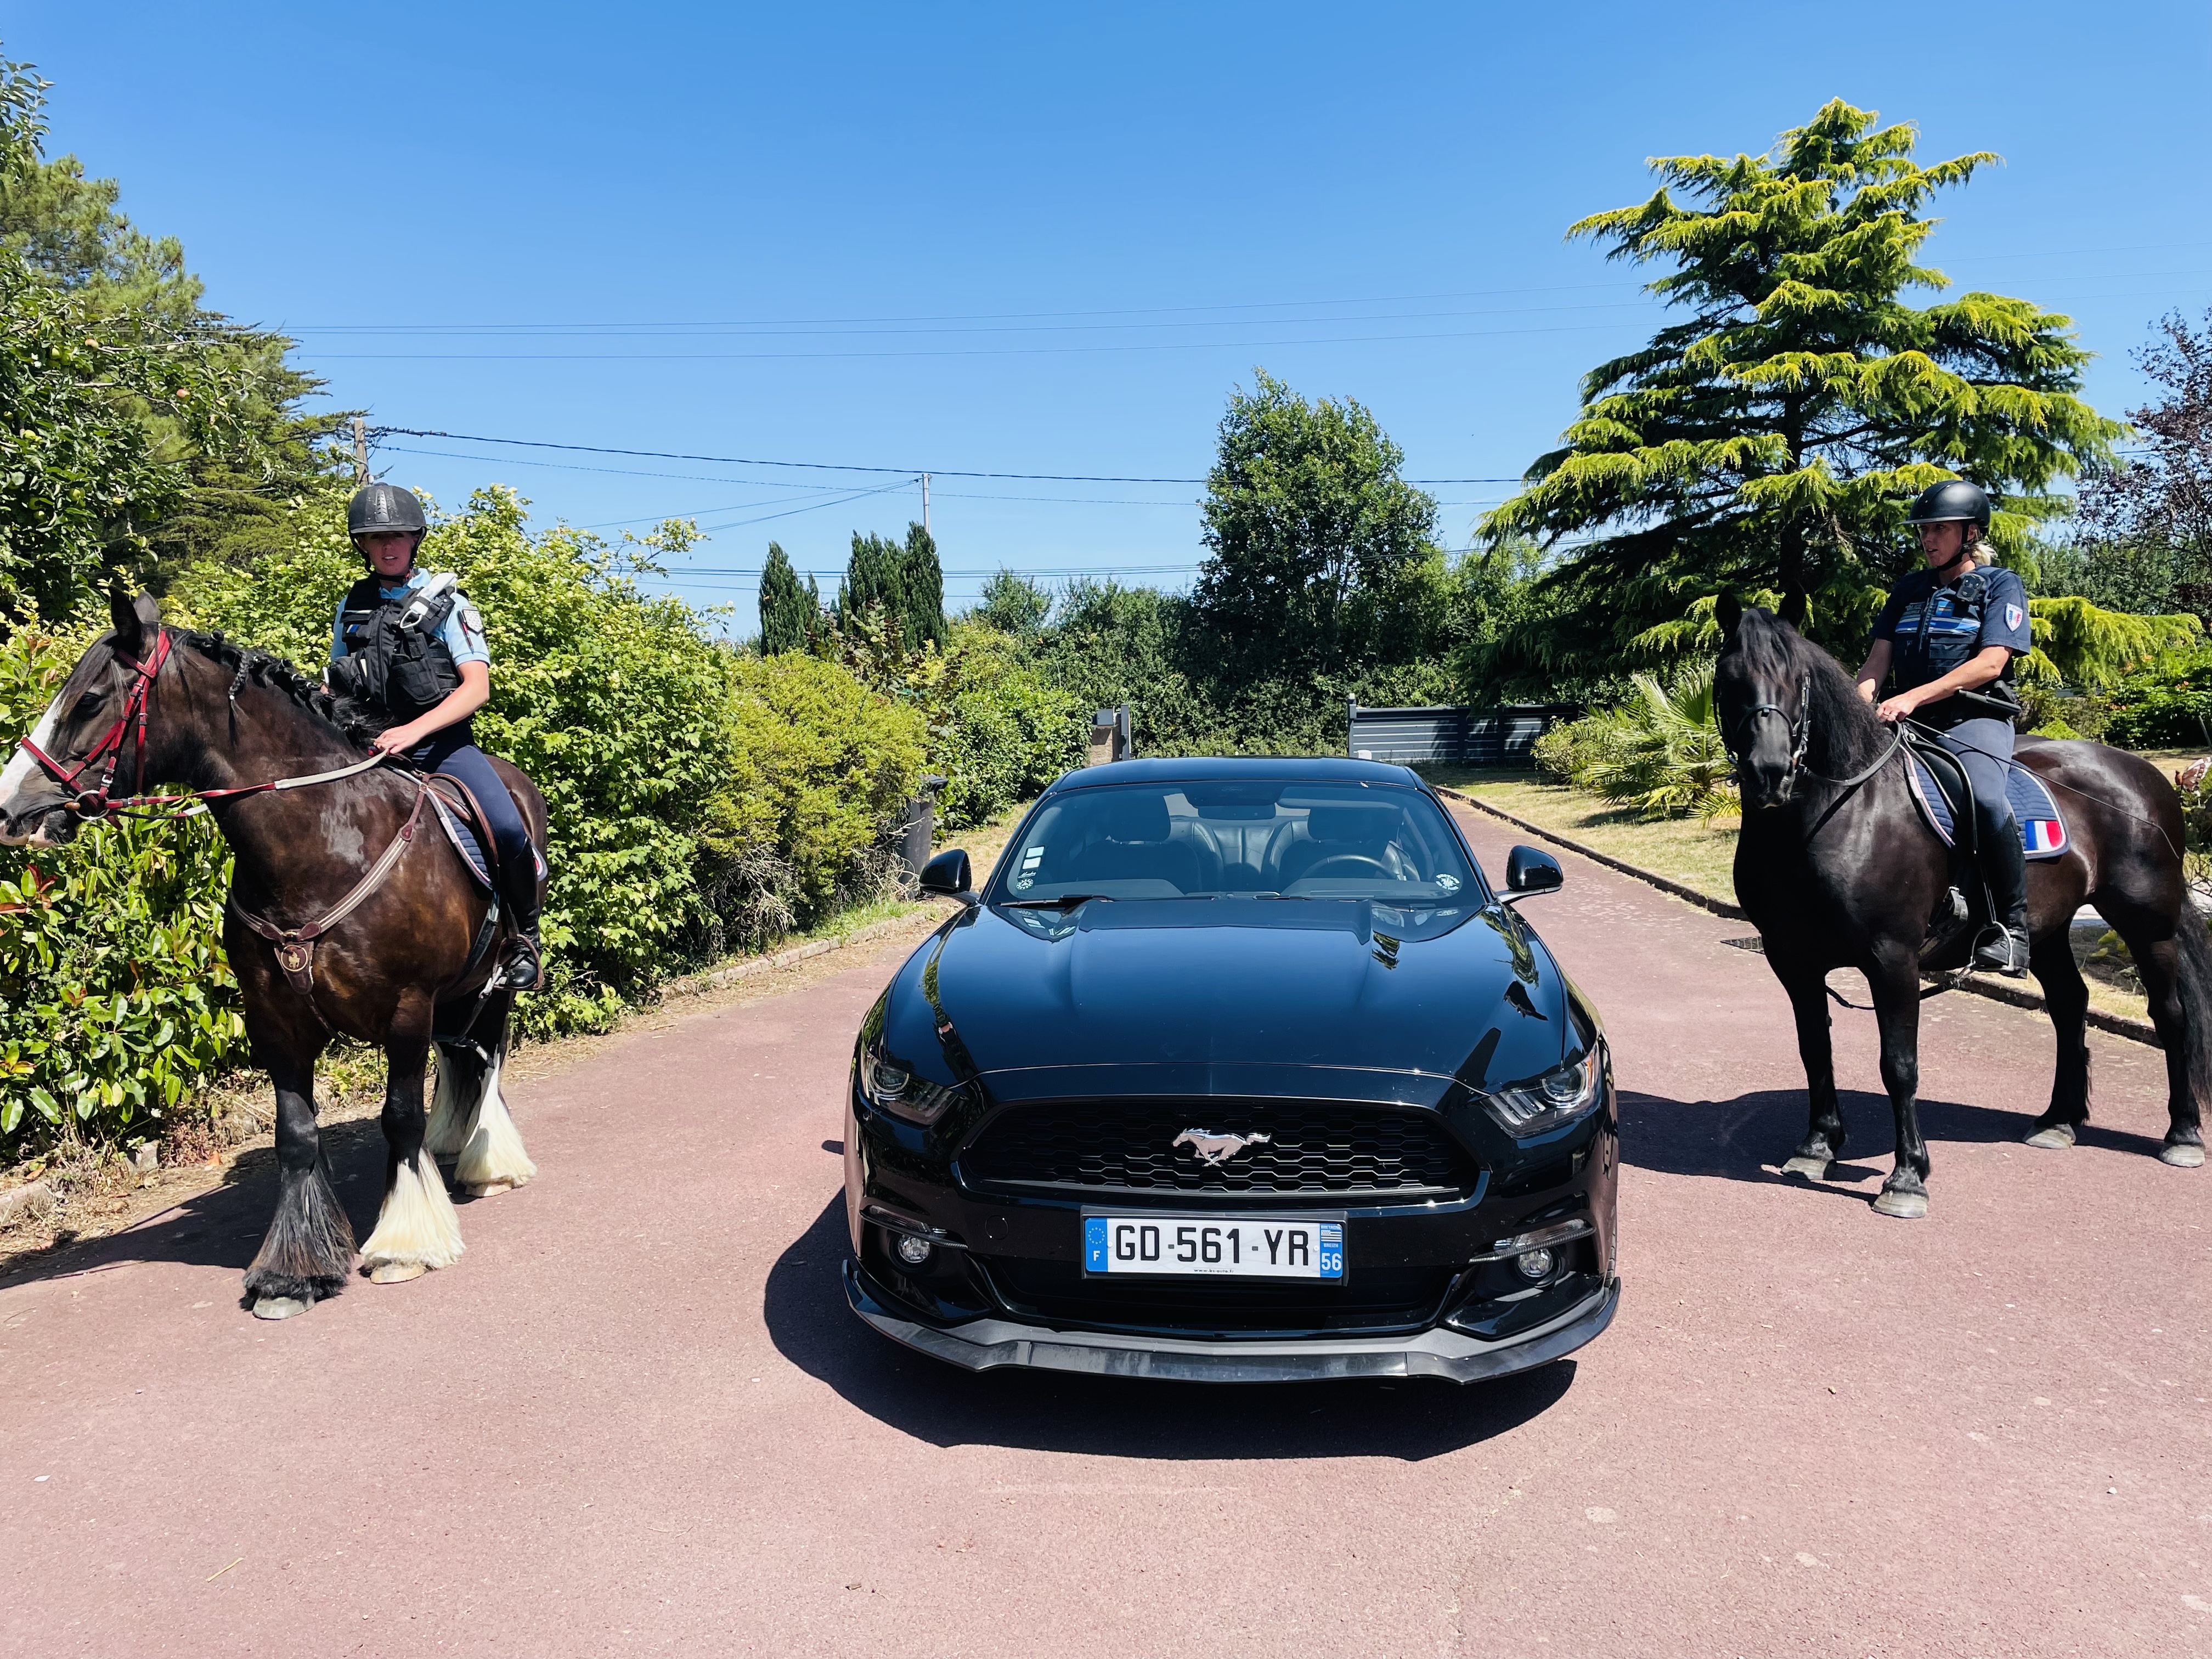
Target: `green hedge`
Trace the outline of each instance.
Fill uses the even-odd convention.
[[[2134,750],[2203,746],[2212,731],[2212,652],[2197,652],[2172,659],[2157,669],[2126,676],[2109,694],[2112,712],[2104,734],[2106,740]]]
[[[454,570],[484,615],[495,661],[493,702],[477,718],[479,741],[532,774],[551,806],[553,878],[545,921],[550,991],[522,1000],[523,1028],[535,1036],[603,1028],[659,980],[723,949],[762,942],[884,882],[880,830],[913,795],[924,763],[924,714],[868,690],[835,665],[804,658],[749,659],[715,640],[707,619],[676,600],[646,597],[619,568],[626,555],[566,528],[532,537],[513,494],[493,489],[434,529],[422,555],[426,568]],[[86,1138],[110,1138],[176,1104],[196,1078],[244,1060],[234,985],[216,944],[228,857],[204,820],[181,825],[94,826],[58,853],[0,849],[0,1156],[73,1121]],[[204,569],[171,598],[167,614],[318,665],[326,657],[331,611],[359,568],[335,501],[301,508],[289,546],[250,570]],[[64,638],[21,630],[0,645],[0,740],[28,730],[94,629]]]

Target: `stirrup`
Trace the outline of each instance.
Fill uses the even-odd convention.
[[[546,981],[541,946],[526,936],[518,935],[510,938],[506,956],[491,982],[504,989],[514,991],[537,991],[544,989]]]
[[[2027,977],[2029,965],[2029,945],[2025,934],[2010,927],[1994,924],[1985,928],[1974,945],[1972,960],[1973,968],[1995,972],[2006,977]]]

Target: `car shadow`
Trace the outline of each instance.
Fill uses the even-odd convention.
[[[781,1353],[862,1412],[902,1432],[939,1447],[973,1444],[1176,1462],[1286,1458],[1387,1457],[1417,1462],[1474,1445],[1525,1424],[1557,1403],[1571,1388],[1577,1369],[1571,1358],[1494,1382],[1462,1387],[1430,1379],[1261,1384],[1197,1384],[1006,1369],[972,1373],[905,1348],[867,1327],[848,1306],[840,1273],[848,1252],[844,1199],[839,1193],[771,1268],[763,1301],[766,1325]]]
[[[1632,1166],[1659,1172],[1759,1182],[1796,1180],[1776,1173],[1807,1132],[1807,1097],[1802,1089],[1748,1092],[1724,1101],[1687,1101],[1626,1090],[1620,1091],[1622,1160]],[[1831,1181],[1854,1181],[1889,1173],[1894,1139],[1893,1118],[1887,1096],[1868,1091],[1842,1091],[1838,1097],[1847,1130],[1847,1161],[1832,1167]],[[1923,1098],[1918,1104],[1923,1136],[1936,1149],[1943,1143],[2019,1145],[2029,1131],[2035,1114]],[[2079,1130],[2079,1146],[2154,1157],[2161,1144],[2154,1138],[2092,1122]]]
[[[0,1271],[0,1288],[97,1273],[126,1263],[158,1262],[228,1268],[242,1274],[258,1250],[275,1207],[278,1174],[273,1146],[249,1147],[225,1169],[220,1183],[179,1200],[175,1206],[109,1237],[66,1241]],[[330,1163],[333,1185],[359,1238],[367,1237],[374,1226],[383,1193],[386,1145],[379,1120],[370,1117],[322,1125],[322,1139]]]

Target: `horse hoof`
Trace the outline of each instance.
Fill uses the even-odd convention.
[[[1786,1176],[1801,1176],[1814,1181],[1825,1181],[1832,1160],[1827,1157],[1793,1156],[1782,1167],[1782,1173]]]
[[[423,1276],[429,1269],[421,1262],[386,1261],[375,1264],[368,1273],[370,1282],[381,1285],[404,1282]]]
[[[483,1198],[514,1190],[518,1183],[504,1179],[480,1183],[466,1183],[462,1189],[473,1197]]]
[[[264,1320],[282,1320],[305,1314],[310,1310],[312,1304],[306,1299],[290,1297],[264,1297],[253,1303],[251,1311],[254,1317]]]
[[[2076,1145],[2076,1133],[2072,1125],[2065,1123],[2057,1123],[2040,1128],[2027,1137],[2024,1145],[2040,1149],[2066,1149]]]
[[[2159,1154],[2161,1162],[2176,1168],[2196,1168],[2203,1166],[2205,1161],[2205,1152],[2201,1145],[2194,1143],[2171,1143],[2163,1146]]]
[[[1927,1215],[1929,1207],[1926,1194],[1884,1188],[1873,1201],[1872,1207],[1878,1213],[1895,1218],[1923,1218]]]

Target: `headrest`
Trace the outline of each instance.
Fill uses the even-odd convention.
[[[1138,788],[1109,790],[1097,809],[1094,823],[1115,841],[1124,843],[1158,842],[1169,840],[1170,833],[1170,815],[1164,795],[1155,791]]]
[[[1315,840],[1326,842],[1362,844],[1388,842],[1402,817],[1399,809],[1392,806],[1346,805],[1317,805],[1311,807],[1307,828]]]

